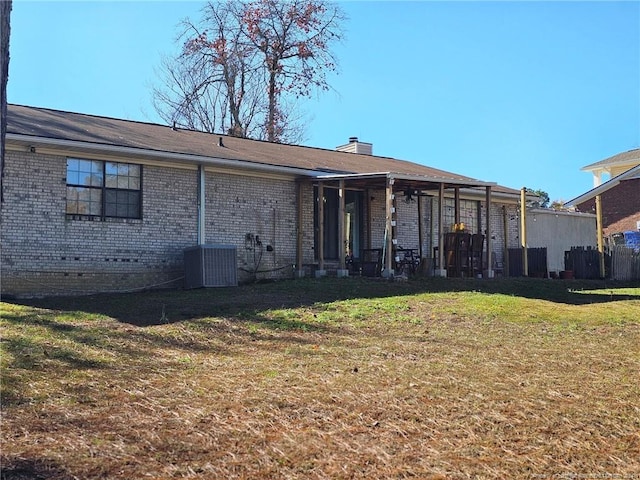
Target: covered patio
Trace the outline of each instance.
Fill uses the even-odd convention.
[[[302,266],[304,256],[303,252],[304,214],[303,201],[304,189],[312,185],[314,193],[314,228],[316,269],[315,276],[326,275],[328,263],[335,269],[338,276],[349,276],[348,264],[353,255],[362,260],[365,252],[373,250],[381,253],[381,276],[389,278],[397,274],[397,267],[403,260],[407,250],[418,250],[414,253],[420,261],[432,257],[436,267],[432,274],[440,276],[463,276],[462,269],[456,269],[452,275],[451,262],[446,258],[445,237],[452,230],[444,221],[444,199],[452,195],[454,200],[454,224],[460,226],[460,194],[463,189],[483,190],[485,204],[483,242],[480,263],[483,276],[491,278],[494,274],[492,267],[492,236],[490,219],[492,200],[492,189],[497,183],[472,180],[386,172],[360,174],[334,174],[320,175],[312,179],[300,179],[298,184],[297,263]],[[398,203],[400,199],[418,204],[415,210],[417,229],[418,249],[405,249],[400,247],[406,243],[398,229]],[[349,240],[351,234],[348,219],[347,192],[362,192],[363,210],[366,218],[363,222],[365,234],[356,247]],[[325,241],[328,216],[338,216],[335,235],[339,239],[336,250],[328,262]],[[384,191],[384,223],[376,227],[383,230],[383,235],[375,235],[372,214],[372,201]],[[429,213],[435,217],[431,219],[431,223],[438,227],[431,232],[425,232],[425,220],[426,216],[421,199],[425,197],[437,198],[437,210]],[[429,243],[437,248],[425,252],[425,235],[433,235]],[[331,198],[331,210],[328,215],[327,198]],[[451,271],[445,270],[448,264]]]

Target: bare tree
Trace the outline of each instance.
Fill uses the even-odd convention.
[[[7,112],[7,95],[8,71],[10,54],[9,53],[10,27],[10,15],[12,8],[12,4],[11,0],[0,0],[0,206],[4,200],[3,189],[4,180],[5,150],[5,141],[7,122],[6,124]]]
[[[164,87],[154,89],[154,103],[157,111],[165,121],[211,132],[220,131],[236,136],[263,139],[276,142],[295,140],[301,133],[296,100],[302,97],[309,97],[314,91],[329,89],[325,73],[336,68],[337,63],[331,51],[331,46],[342,38],[341,22],[345,19],[339,8],[322,0],[264,0],[242,1],[228,0],[208,3],[198,24],[188,20],[182,23],[183,31],[179,39],[182,43],[182,50],[177,57],[163,61],[162,71]]]
[[[163,87],[154,89],[154,105],[161,117],[166,121],[191,128],[211,132],[222,132],[241,137],[251,136],[255,129],[255,119],[262,108],[259,94],[259,76],[252,63],[251,53],[241,42],[242,33],[235,19],[235,3],[230,2],[206,6],[200,26],[186,19],[181,24],[183,31],[179,38],[182,43],[182,51],[176,59],[166,58],[162,62]]]

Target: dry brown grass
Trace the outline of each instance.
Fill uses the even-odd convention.
[[[393,286],[395,297],[369,298],[365,284],[341,282],[338,289],[357,288],[363,298],[330,302],[296,297],[296,306],[268,306],[226,297],[217,292],[182,292],[179,300],[166,297],[169,310],[155,325],[137,326],[85,308],[74,311],[2,303],[3,370],[2,479],[93,479],[188,478],[236,479],[479,478],[640,478],[640,289],[631,290],[629,298],[584,305],[478,293],[417,293],[427,289],[417,285]],[[185,309],[191,300],[198,314],[171,324],[175,301]],[[265,290],[250,286],[230,295],[262,295],[275,305],[274,290]],[[139,295],[136,301],[154,309],[159,294]],[[496,308],[507,305],[513,316],[505,320]],[[282,287],[283,296],[294,284]]]

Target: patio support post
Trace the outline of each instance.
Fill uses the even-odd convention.
[[[446,276],[445,260],[444,243],[444,231],[443,227],[444,209],[444,184],[440,182],[439,186],[438,209],[438,260],[439,270],[436,275],[444,277]]]
[[[365,229],[366,233],[366,237],[365,241],[366,249],[371,249],[372,247],[371,237],[372,211],[372,193],[368,187],[365,191],[366,217],[366,225]]]
[[[494,278],[492,251],[492,241],[491,218],[491,186],[486,186],[486,200],[485,198],[486,205],[486,244],[487,253],[486,255],[487,261],[486,278]]]
[[[524,186],[521,190],[520,208],[521,212],[521,230],[520,235],[522,254],[522,258],[523,276],[528,276],[528,267],[527,244],[526,219],[526,189]]]
[[[323,182],[319,182],[317,190],[318,192],[318,217],[317,222],[318,226],[317,251],[318,269],[315,273],[315,277],[321,277],[326,275],[326,271],[324,268],[324,186]]]
[[[303,194],[304,190],[302,181],[298,181],[297,186],[297,220],[296,253],[296,278],[304,278],[303,259],[303,208]]]
[[[418,232],[419,250],[418,252],[420,261],[423,262],[423,240],[424,242],[423,233],[423,211],[422,207],[423,197],[418,193],[417,204],[418,226]]]
[[[339,269],[337,272],[337,277],[344,277],[348,276],[348,271],[346,268],[346,261],[345,263],[346,255],[345,220],[345,185],[344,180],[339,180],[338,199],[338,234],[339,242],[338,246],[339,264]]]
[[[460,221],[460,188],[456,186],[454,189],[454,223],[459,225]]]
[[[601,195],[599,194],[595,196],[596,214],[597,240],[598,253],[599,255],[599,272],[600,278],[605,278],[605,260],[604,253],[603,230],[602,207]]]
[[[393,208],[393,179],[387,176],[385,199],[385,205],[386,215],[385,236],[384,240],[385,244],[385,253],[384,260],[385,262],[383,276],[388,277],[393,277],[392,260],[394,254],[393,249],[393,230],[392,226]]]
[[[502,275],[505,277],[509,277],[509,251],[508,253],[509,243],[508,214],[505,204],[502,206],[503,214],[503,228],[504,242],[503,265],[503,271]]]

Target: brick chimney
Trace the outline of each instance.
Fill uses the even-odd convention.
[[[372,143],[359,142],[358,137],[349,137],[349,143],[347,144],[336,147],[336,151],[344,152],[360,154],[368,155],[372,155]]]

